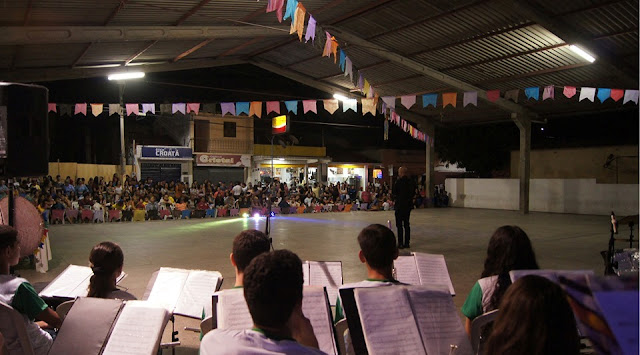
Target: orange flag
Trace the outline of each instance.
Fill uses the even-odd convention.
[[[249,116],[254,115],[258,117],[259,118],[261,118],[262,110],[262,102],[260,101],[254,101],[250,103]]]
[[[301,42],[304,30],[304,23],[306,12],[305,7],[299,2],[298,2],[293,21],[291,23],[290,34],[298,32],[299,39]]]
[[[442,94],[443,102],[443,108],[450,104],[455,108],[456,106],[457,97],[457,93],[455,92],[451,93],[444,93]]]

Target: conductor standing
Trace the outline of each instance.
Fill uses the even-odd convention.
[[[407,175],[407,169],[404,167],[400,167],[398,171],[399,178],[394,184],[392,192],[394,199],[398,244],[399,249],[410,247],[410,216],[415,188],[413,183]]]

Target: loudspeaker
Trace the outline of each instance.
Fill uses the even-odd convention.
[[[39,176],[48,175],[49,145],[48,112],[48,89],[42,86],[0,82],[0,176],[7,178],[18,177]]]

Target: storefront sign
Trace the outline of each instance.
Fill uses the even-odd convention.
[[[141,149],[141,158],[150,158],[173,159],[190,159],[192,156],[192,149],[184,147],[157,146],[156,146],[143,146]]]
[[[196,166],[226,166],[247,167],[251,165],[251,161],[250,155],[228,155],[216,154],[200,153],[196,153]]]

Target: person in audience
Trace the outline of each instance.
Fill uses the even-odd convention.
[[[234,237],[232,248],[232,252],[230,255],[230,261],[235,270],[235,283],[234,288],[243,287],[243,281],[244,271],[251,261],[258,255],[268,252],[271,246],[269,238],[262,232],[254,229],[243,231]]]
[[[580,351],[580,343],[574,316],[564,291],[556,284],[543,277],[528,275],[519,279],[510,286],[500,303],[499,313],[493,324],[493,330],[487,341],[485,353],[489,355],[536,355],[540,354],[553,355],[578,355]]]
[[[254,325],[251,330],[230,330],[216,329],[206,334],[201,343],[200,350],[201,355],[218,354],[325,354],[318,349],[318,343],[309,320],[302,313],[303,285],[302,263],[299,257],[291,251],[285,250],[277,250],[272,252],[262,254],[254,258],[245,271],[244,278],[244,294]]]
[[[379,224],[373,224],[364,228],[359,234],[357,238],[360,248],[358,255],[360,262],[364,264],[367,270],[367,279],[363,281],[344,285],[340,288],[374,287],[395,285],[402,284],[393,278],[393,261],[397,258],[399,254],[394,233],[388,228]],[[345,317],[339,297],[336,304],[335,322],[337,322]]]
[[[118,277],[122,274],[124,259],[123,251],[118,244],[111,242],[105,241],[94,246],[90,253],[89,260],[93,273],[91,277],[87,296],[89,297],[130,300],[134,300],[137,298],[126,291],[119,289],[116,285]]]
[[[21,249],[17,239],[17,231],[10,226],[0,225],[0,301],[12,307],[23,316],[29,340],[36,355],[42,355],[47,354],[53,342],[51,334],[43,329],[52,330],[61,326],[62,322],[60,318],[38,295],[31,284],[25,279],[10,274],[10,267],[17,265],[19,261]],[[8,344],[18,341],[17,339],[4,339]],[[3,326],[10,326],[4,322],[11,322],[7,319],[1,319],[0,323],[5,323]],[[35,323],[35,319],[40,320]]]
[[[462,312],[466,317],[465,329],[470,335],[471,322],[477,317],[489,311],[497,309],[504,294],[511,283],[509,273],[512,270],[539,269],[535,254],[528,236],[520,227],[507,225],[498,228],[493,234],[489,242],[487,253],[480,279],[473,286],[462,308]]]

